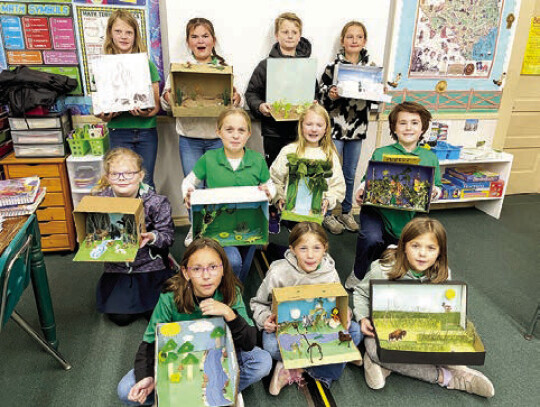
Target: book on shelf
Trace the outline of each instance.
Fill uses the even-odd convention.
[[[0,181],[0,207],[25,204],[30,204],[34,202],[40,186],[40,180],[38,176],[32,176],[34,177],[18,178]]]
[[[11,217],[29,215],[35,212],[45,197],[46,193],[46,188],[44,187],[39,189],[39,193],[38,193],[34,202],[29,204],[23,204],[0,207],[0,216],[6,217]]]

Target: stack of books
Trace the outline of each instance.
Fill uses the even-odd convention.
[[[11,179],[0,181],[0,216],[5,217],[9,217],[27,215],[34,213],[46,195],[46,187],[40,187],[40,179],[36,176],[24,178]]]

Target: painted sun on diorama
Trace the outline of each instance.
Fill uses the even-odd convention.
[[[290,369],[344,362],[360,359],[359,351],[353,343],[351,336],[347,330],[349,320],[348,315],[348,295],[344,288],[338,283],[328,284],[274,288],[273,293],[273,313],[277,315],[278,328],[276,333],[282,358],[285,368]]]
[[[227,325],[221,317],[178,322],[157,324],[156,331],[156,356],[155,371],[158,405],[162,407],[177,406],[234,406],[238,392],[239,369],[231,333]]]
[[[385,208],[421,212],[428,212],[431,199],[431,193],[433,185],[434,171],[434,167],[390,162],[382,162],[370,160],[366,171],[365,186],[363,201],[363,205],[370,205]]]
[[[371,280],[371,316],[377,337],[379,357],[382,362],[448,364],[467,364],[480,365],[484,363],[485,351],[483,344],[472,323],[467,318],[467,287],[465,283],[455,281],[442,284],[435,284],[401,281]]]

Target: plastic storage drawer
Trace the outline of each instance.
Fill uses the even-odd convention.
[[[20,158],[43,157],[63,157],[65,154],[65,144],[44,144],[42,145],[14,145],[15,157]]]
[[[70,156],[66,160],[70,183],[72,190],[77,190],[84,189],[90,191],[92,187],[96,185],[100,179],[102,174],[102,166],[103,156],[92,156],[78,157]]]
[[[67,134],[71,128],[71,123],[68,112],[53,114],[49,114],[45,116],[10,117],[9,120],[10,126],[12,130],[27,130],[50,129],[61,129],[65,135]]]
[[[58,144],[63,143],[63,134],[61,130],[50,129],[46,130],[34,130],[12,131],[11,133],[14,144]]]

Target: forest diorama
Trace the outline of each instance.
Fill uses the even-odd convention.
[[[328,185],[326,179],[332,176],[332,164],[325,160],[318,160],[299,158],[295,152],[287,155],[288,166],[289,170],[288,181],[286,192],[286,200],[281,217],[282,219],[300,222],[303,221],[311,221],[321,224],[325,216],[321,212],[322,207],[323,195],[328,189]]]
[[[268,201],[264,192],[255,187],[235,187],[231,188],[220,188],[196,190],[192,194],[192,206],[191,210],[193,233],[194,237],[209,237],[215,239],[223,246],[260,245],[268,243]]]
[[[157,324],[156,329],[156,360],[155,367],[156,387],[159,406],[227,406],[234,405],[237,393],[239,370],[231,334],[229,329],[221,317]]]
[[[363,200],[363,204],[376,206],[386,208],[422,212],[428,212],[431,198],[431,194],[433,183],[434,167],[425,166],[375,161],[371,160],[366,171],[365,189]]]
[[[380,348],[384,350],[431,353],[448,353],[451,359],[452,354],[465,353],[485,353],[484,348],[472,322],[468,321],[466,316],[467,287],[464,283],[430,284],[390,282],[385,280],[371,282],[372,320]]]
[[[317,286],[298,286],[294,288],[306,293],[310,297],[302,299],[278,302],[280,288],[274,289],[274,306],[277,310],[277,317],[278,327],[276,333],[284,365],[286,369],[323,365],[361,359],[357,347],[352,343],[352,338],[343,324],[347,325],[348,299],[346,292],[340,297],[311,296],[310,294],[322,294],[322,291],[314,291],[314,287],[323,287],[324,285]]]

